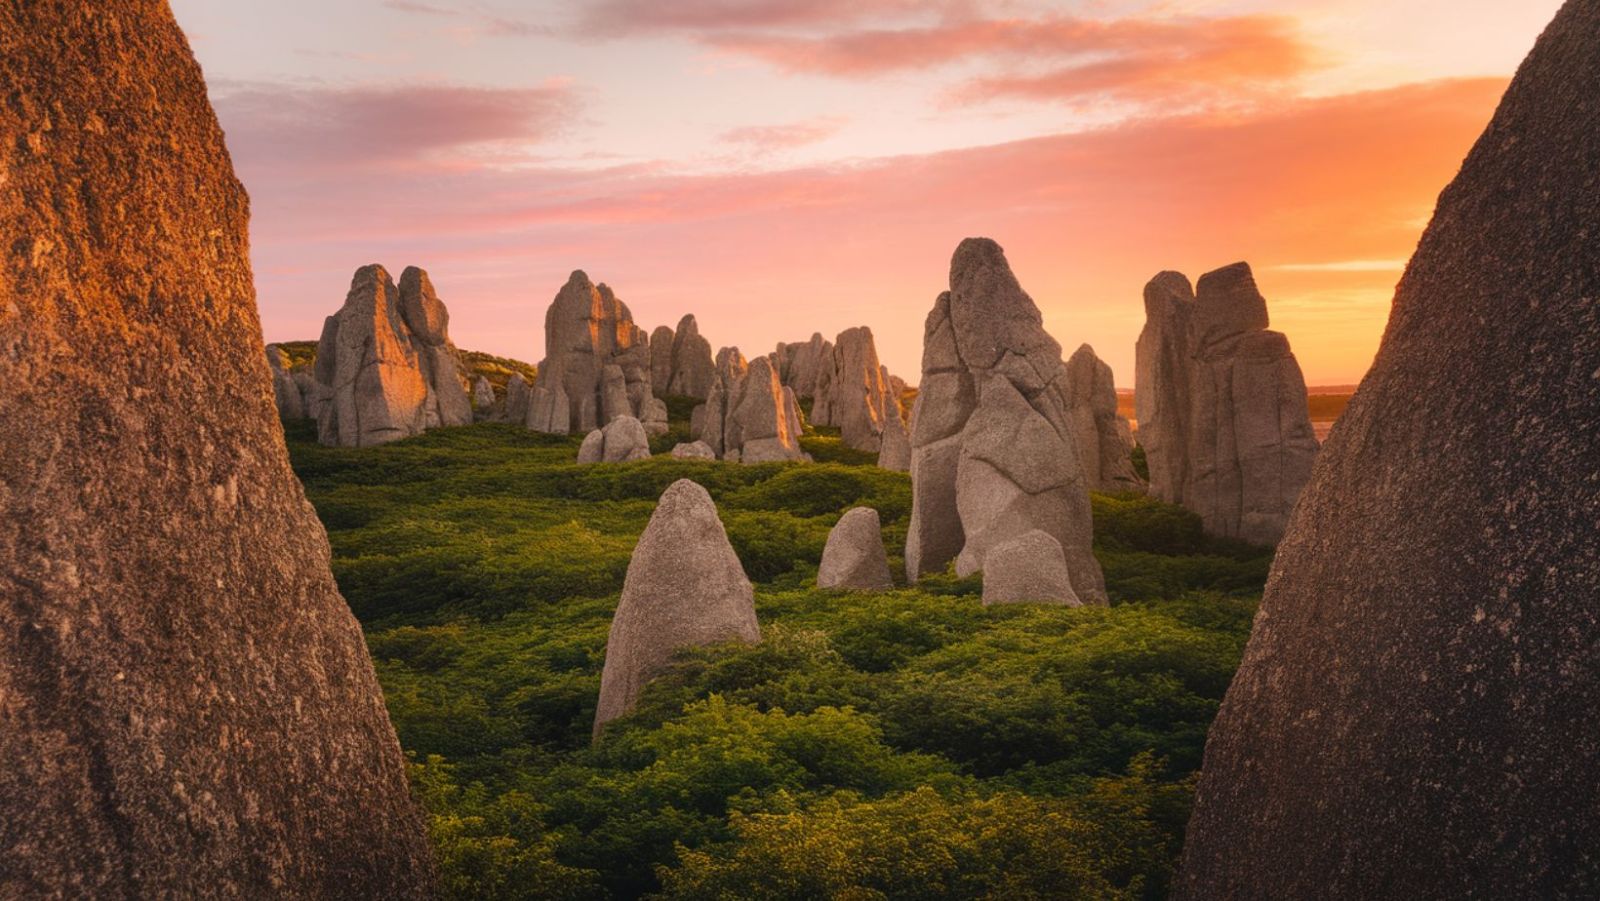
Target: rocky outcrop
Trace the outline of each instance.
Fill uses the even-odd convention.
[[[705,443],[722,459],[751,463],[805,459],[799,445],[799,411],[790,394],[786,397],[770,357],[759,357],[748,364],[736,348],[725,348],[717,355],[717,375],[708,393],[707,403],[696,408],[691,418],[691,436]]]
[[[911,460],[910,432],[899,416],[888,417],[882,439],[880,453],[877,465],[881,468],[899,472],[909,472]]]
[[[0,559],[0,896],[9,898],[432,897],[430,850],[362,635],[331,575],[327,538],[288,463],[256,311],[247,237],[248,199],[232,170],[200,71],[165,2],[0,3],[0,219],[7,235],[0,269]]]
[[[679,649],[731,641],[757,643],[761,638],[753,603],[753,590],[718,518],[716,506],[704,488],[689,480],[678,480],[666,490],[634,550],[608,638],[594,728],[597,737],[605,724],[633,709],[645,684],[661,672]]]
[[[717,367],[713,360],[710,342],[699,334],[697,321],[691,313],[681,319],[672,341],[671,350],[671,374],[666,393],[670,395],[700,398],[707,398],[717,375]]]
[[[605,284],[595,285],[583,271],[574,271],[547,311],[545,322],[546,354],[531,393],[526,423],[532,430],[556,434],[591,431],[620,416],[640,417],[651,394],[651,354],[647,335],[635,325],[630,311]]]
[[[398,287],[383,266],[372,264],[357,270],[343,307],[326,320],[317,351],[315,367],[319,410],[319,440],[326,445],[368,446],[408,437],[434,427],[470,424],[472,416],[454,348],[448,340],[448,315],[425,272],[415,267],[406,268]]]
[[[894,587],[882,538],[879,513],[872,508],[858,507],[847,512],[830,532],[821,560],[817,578],[817,586],[824,589],[883,590]]]
[[[531,387],[525,378],[519,373],[515,373],[508,378],[505,402],[505,416],[507,421],[514,423],[527,423],[530,415]]]
[[[1303,375],[1284,335],[1268,330],[1267,308],[1248,265],[1239,263],[1202,276],[1194,293],[1181,273],[1161,273],[1145,288],[1146,325],[1138,341],[1136,398],[1140,439],[1149,466],[1151,494],[1163,500],[1184,505],[1200,515],[1207,532],[1264,544],[1276,543],[1309,476],[1318,445],[1310,423]]]
[[[581,443],[577,459],[579,464],[627,462],[651,458],[646,430],[639,420],[630,416],[620,416],[607,424],[604,428],[591,431]]]
[[[839,334],[830,353],[821,364],[826,374],[818,379],[811,419],[816,425],[840,427],[843,443],[855,449],[875,453],[881,450],[882,435],[889,417],[901,416],[898,396],[891,389],[885,368],[879,363],[871,330],[865,327],[856,327]]]
[[[1110,366],[1099,359],[1090,345],[1084,343],[1067,362],[1068,412],[1083,468],[1093,490],[1108,492],[1138,491],[1143,489],[1143,482],[1133,468],[1131,431],[1125,419],[1119,414],[1113,374]]]
[[[676,444],[670,453],[673,458],[686,459],[716,460],[716,456],[710,447],[703,441]]]
[[[833,344],[825,339],[820,333],[814,333],[808,342],[777,345],[776,356],[780,380],[785,385],[793,389],[798,397],[813,398],[817,397],[818,381],[823,378],[823,371],[832,369]]]
[[[1600,708],[1600,528],[1600,478],[1600,267],[1595,266],[1595,223],[1600,220],[1600,52],[1600,2],[1573,0],[1566,4],[1521,67],[1489,126],[1446,191],[1400,284],[1377,358],[1325,447],[1278,550],[1253,633],[1210,736],[1177,890],[1184,898],[1580,898],[1600,893],[1595,837],[1600,834],[1600,748],[1589,712]]]
[[[675,334],[671,327],[663,325],[656,328],[650,335],[650,364],[652,390],[658,396],[666,396],[669,391],[673,366],[672,362]]]
[[[1081,607],[1082,603],[1074,591],[1059,542],[1049,534],[1036,529],[1003,542],[992,549],[987,556],[983,572],[982,604],[1039,603]]]
[[[949,291],[939,297],[926,323],[921,386],[912,420],[913,507],[906,551],[908,578],[939,571],[953,560],[961,576],[984,569],[987,551],[1038,528],[1059,542],[1075,593],[1084,603],[1106,604],[1103,575],[1091,552],[1092,520],[1087,484],[1067,413],[1069,390],[1058,344],[1043,330],[1040,312],[1013,275],[999,245],[987,239],[969,239],[961,243],[952,260]]]
[[[272,380],[275,402],[280,418],[284,420],[299,420],[307,417],[309,402],[302,387],[303,383],[297,380],[290,368],[288,357],[282,348],[274,344],[269,344],[264,348]]]
[[[497,398],[493,387],[486,377],[480,375],[474,383],[472,401],[475,413],[482,417],[495,406]]]

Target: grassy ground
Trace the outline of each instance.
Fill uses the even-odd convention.
[[[576,441],[494,424],[442,430],[375,449],[319,448],[309,422],[288,427],[292,460],[329,532],[339,584],[366,629],[390,710],[429,816],[449,895],[460,897],[904,898],[1161,897],[1176,857],[1204,735],[1241,654],[1270,557],[1266,550],[1208,540],[1190,513],[1138,497],[1095,497],[1096,542],[1114,604],[1110,609],[982,608],[978,578],[929,577],[916,588],[850,595],[811,588],[827,532],[845,510],[863,504],[880,510],[896,576],[900,577],[911,491],[907,475],[882,471],[823,431],[804,441],[819,463],[747,465],[659,458],[634,464],[575,466]],[[660,493],[679,477],[707,486],[755,588],[764,643],[692,651],[648,689],[638,711],[589,742],[607,630],[632,548]]]

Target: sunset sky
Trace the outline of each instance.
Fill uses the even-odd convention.
[[[1165,268],[1191,275],[1247,259],[1313,385],[1358,381],[1377,347],[1394,285],[1442,189],[1489,118],[1504,84],[1560,1],[1379,0],[1086,2],[841,0],[172,0],[205,70],[240,175],[253,197],[253,258],[267,340],[315,338],[363,263],[427,267],[448,307],[457,345],[538,362],[545,307],[575,267],[612,286],[647,330],[693,311],[713,346],[738,345],[747,353],[868,324],[891,371],[917,381],[923,320],[946,279],[950,254],[963,236],[996,238],[1067,353],[1088,341],[1131,388],[1144,282]]]

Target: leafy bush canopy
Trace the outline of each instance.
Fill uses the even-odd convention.
[[[335,576],[366,632],[388,705],[429,818],[448,896],[466,898],[1122,898],[1163,896],[1175,859],[1206,731],[1240,657],[1271,551],[1209,539],[1191,513],[1138,496],[1095,496],[1096,547],[1114,603],[1107,608],[982,607],[980,577],[928,576],[915,588],[855,594],[815,590],[814,576],[829,529],[850,506],[877,508],[894,569],[901,575],[911,484],[818,430],[803,440],[820,463],[744,465],[659,458],[633,464],[575,465],[577,437],[542,436],[502,424],[440,430],[378,448],[322,449],[306,423],[288,425],[292,461],[329,532]],[[666,486],[691,478],[709,490],[755,589],[764,642],[687,650],[597,745],[589,740],[608,628],[633,546]],[[693,404],[670,402],[676,430]]]

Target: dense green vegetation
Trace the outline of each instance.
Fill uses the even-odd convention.
[[[660,458],[635,464],[575,466],[576,438],[552,438],[497,424],[442,430],[376,449],[319,448],[307,423],[289,425],[292,460],[330,533],[338,582],[363,625],[430,823],[448,892],[453,897],[884,898],[1162,897],[1175,860],[1205,733],[1241,653],[1268,564],[1267,551],[1209,540],[1192,514],[1139,497],[1095,497],[1096,541],[1114,603],[1111,608],[981,607],[979,579],[936,576],[911,589],[851,595],[810,588],[829,529],[846,508],[865,504],[879,510],[898,577],[910,508],[909,478],[878,469],[826,432],[804,438],[819,463],[746,465]],[[638,710],[590,742],[606,634],[633,545],[662,491],[677,478],[692,478],[709,489],[756,590],[764,642],[684,652],[674,670],[650,685]],[[680,433],[688,404],[668,404]]]

